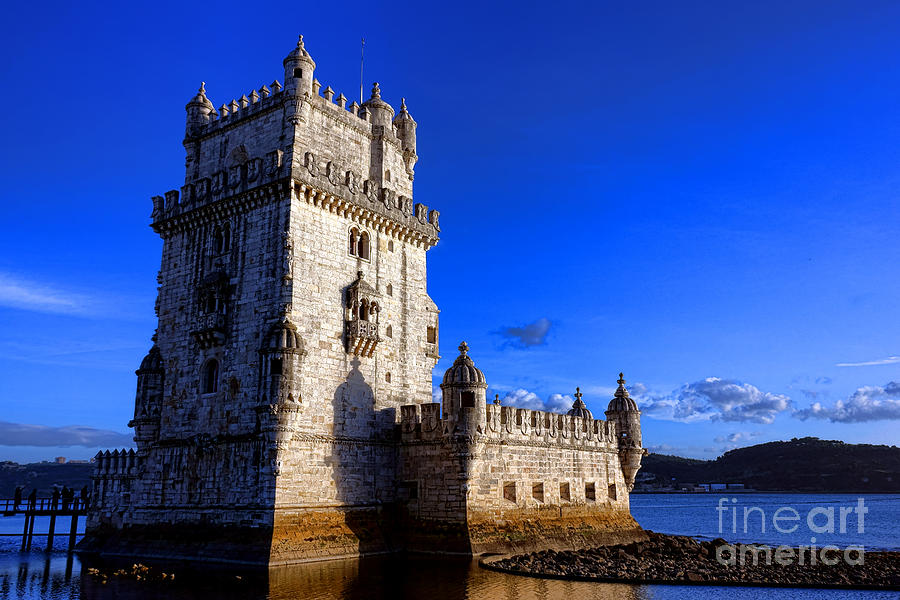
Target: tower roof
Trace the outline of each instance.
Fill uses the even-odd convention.
[[[296,47],[284,58],[283,65],[286,66],[289,62],[300,61],[311,63],[315,67],[315,62],[305,48],[303,40],[303,35],[299,35],[298,41]]]
[[[630,396],[625,386],[624,374],[620,372],[618,382],[618,387],[614,395],[614,398],[610,401],[607,412],[615,412],[638,411],[638,408],[635,402]]]
[[[567,415],[572,416],[593,419],[592,413],[586,406],[582,399],[582,395],[580,391],[580,387],[576,387],[575,400],[572,408],[567,413]]]
[[[198,92],[190,101],[188,104],[188,107],[192,105],[199,105],[207,108],[212,111],[215,107],[206,95],[205,90],[205,82],[201,82]]]
[[[486,381],[483,372],[474,365],[474,361],[468,356],[468,345],[464,340],[458,348],[460,353],[452,366],[445,372],[441,386],[479,386],[486,387]]]
[[[142,361],[138,370],[138,373],[145,372],[164,372],[164,367],[160,350],[158,346],[154,344]]]
[[[397,115],[394,120],[395,123],[403,121],[409,121],[415,123],[414,119],[413,119],[408,111],[405,101],[405,98],[401,98],[401,104],[400,111]]]
[[[370,98],[363,103],[363,106],[369,108],[382,108],[388,110],[392,116],[394,112],[393,107],[381,98],[380,85],[376,81],[373,85]]]

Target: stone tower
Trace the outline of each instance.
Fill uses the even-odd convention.
[[[619,454],[619,458],[627,487],[630,492],[633,488],[636,474],[640,468],[641,458],[646,452],[642,446],[640,419],[640,412],[635,402],[630,396],[625,386],[624,373],[619,373],[618,387],[605,413],[607,420],[616,422],[616,426]]]
[[[153,198],[152,228],[163,240],[154,346],[140,367],[134,421],[137,457],[119,461],[117,455],[99,454],[94,485],[95,505],[82,548],[134,554],[164,554],[274,564],[383,549],[390,544],[378,530],[381,508],[396,500],[399,406],[431,402],[431,372],[438,358],[438,310],[426,290],[426,252],[439,241],[439,213],[412,201],[417,127],[403,100],[399,114],[383,99],[377,82],[362,107],[320,84],[302,38],[284,60],[284,86],[277,80],[214,108],[204,84],[186,106],[184,186]]]

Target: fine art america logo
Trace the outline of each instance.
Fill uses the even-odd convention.
[[[737,506],[737,498],[719,498],[717,509],[719,534],[749,534],[752,526],[759,522],[762,533],[766,533],[767,525],[771,525],[771,532],[794,536],[803,535],[802,526],[809,530],[810,540],[808,545],[780,545],[776,547],[760,544],[722,544],[716,547],[715,558],[721,564],[730,566],[757,565],[761,563],[768,565],[836,565],[842,561],[849,565],[864,565],[865,552],[863,545],[848,545],[842,549],[834,545],[816,546],[816,534],[833,536],[853,532],[863,534],[865,530],[865,516],[869,510],[863,498],[857,498],[856,506],[815,506],[803,515],[792,506],[768,507],[770,512],[759,506]]]

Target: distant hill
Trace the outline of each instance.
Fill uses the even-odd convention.
[[[747,487],[762,490],[825,492],[900,492],[900,449],[896,446],[845,443],[808,437],[786,441],[770,442],[728,451],[715,460],[699,460],[659,454],[651,454],[642,460],[641,479],[652,485],[663,485],[667,483],[744,483]]]
[[[16,487],[21,486],[26,487],[25,496],[36,486],[39,496],[50,496],[54,485],[80,490],[85,485],[90,485],[90,477],[93,470],[93,464],[87,463],[68,463],[64,464],[46,463],[19,464],[14,462],[6,461],[0,463],[0,498],[12,498]]]

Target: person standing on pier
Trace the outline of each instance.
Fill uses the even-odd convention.
[[[52,494],[51,506],[52,511],[57,509],[60,497],[60,491],[58,487],[54,486]]]
[[[13,511],[17,511],[18,508],[22,501],[22,497],[23,491],[22,486],[16,486],[14,494],[14,504]]]
[[[28,497],[28,504],[29,508],[33,510],[36,507],[37,490],[38,489],[34,488]]]

